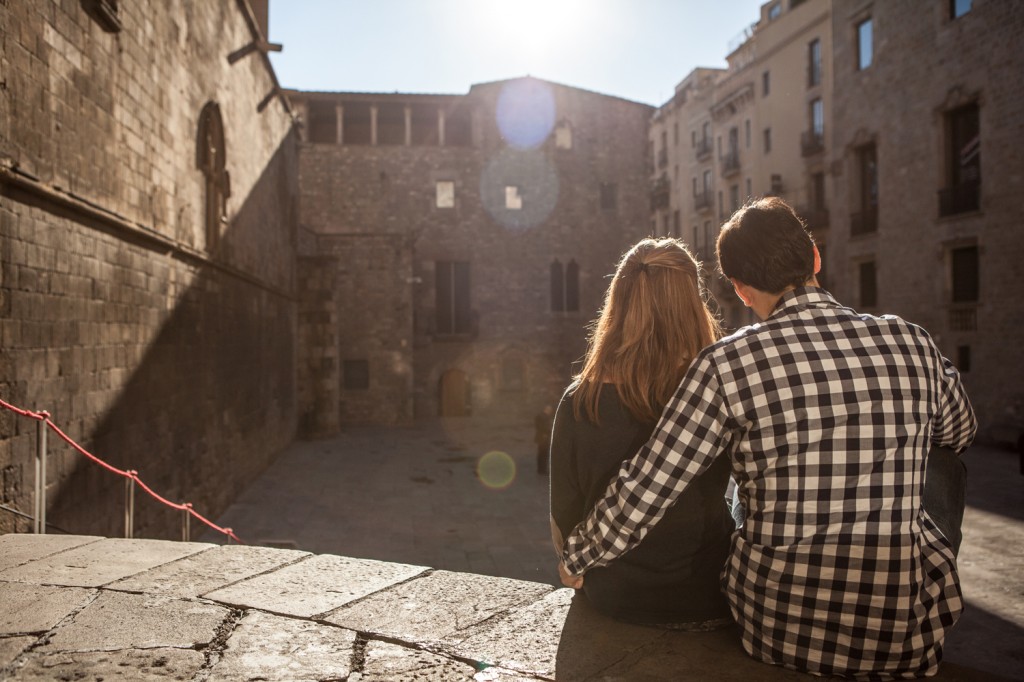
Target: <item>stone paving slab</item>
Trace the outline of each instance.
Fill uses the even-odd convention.
[[[304,680],[342,680],[350,675],[356,633],[308,621],[282,617],[255,611],[243,617],[231,634],[221,658],[211,669],[211,679],[236,680],[274,680],[280,682],[296,682]]]
[[[281,550],[249,546],[231,545],[215,547],[184,558],[111,583],[107,587],[111,589],[152,594],[162,594],[179,598],[192,598],[289,564],[311,555],[307,552],[292,550]]]
[[[168,680],[192,680],[205,663],[204,654],[194,650],[170,648],[134,649],[105,652],[62,652],[46,654],[30,654],[24,664],[17,669],[15,679],[25,681],[70,681],[109,682],[123,680],[127,682],[162,682]]]
[[[275,613],[307,618],[332,611],[344,605],[424,572],[428,567],[398,564],[366,559],[356,559],[331,555],[318,555],[264,575],[254,577],[204,595],[208,599],[237,606],[257,608]]]
[[[162,540],[136,540],[116,538],[110,538],[86,544],[24,564],[0,572],[0,580],[84,587],[97,587],[213,547],[204,543],[185,543]],[[22,536],[43,539],[51,536]]]
[[[10,637],[0,638],[0,669],[12,663],[24,650],[37,641],[38,637],[18,636],[16,637]]]
[[[419,682],[474,682],[475,669],[469,664],[424,651],[412,649],[384,642],[372,641],[366,646],[364,663],[359,680],[363,682],[393,682],[397,680],[415,680]]]
[[[214,604],[173,599],[157,595],[152,596],[106,591],[76,615],[72,622],[62,625],[39,650],[45,652],[66,651],[110,651],[135,648],[154,648],[167,647],[190,648],[211,643],[216,636],[218,629],[230,614],[230,609]]]
[[[96,591],[78,588],[68,588],[11,582],[0,584],[0,635],[22,634],[48,631],[69,614],[83,606],[96,595]]]
[[[15,534],[0,535],[0,572],[28,562],[41,559],[53,554],[101,540],[104,538],[94,536]]]
[[[378,593],[328,614],[323,620],[354,630],[386,636],[424,645],[439,643],[446,638],[521,604],[535,601],[552,591],[551,587],[539,583],[444,571],[436,571],[390,589]]]

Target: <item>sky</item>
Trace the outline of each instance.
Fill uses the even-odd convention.
[[[284,45],[281,53],[269,53],[279,81],[284,88],[304,90],[466,94],[473,84],[531,75],[539,78],[657,106],[671,98],[675,85],[697,66],[724,67],[731,42],[759,17],[759,6],[766,0],[270,0],[269,40]]]

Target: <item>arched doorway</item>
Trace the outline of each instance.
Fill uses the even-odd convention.
[[[443,373],[439,381],[439,415],[443,417],[453,417],[470,416],[470,391],[468,374],[458,369],[450,369]]]

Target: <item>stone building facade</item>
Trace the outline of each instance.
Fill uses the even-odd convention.
[[[960,0],[940,3],[860,2],[846,4],[833,15],[835,90],[832,163],[835,195],[829,262],[831,287],[840,298],[867,312],[892,312],[925,327],[963,374],[987,439],[1006,440],[1024,428],[1024,367],[1017,346],[1024,333],[1021,276],[1024,260],[1019,199],[1024,191],[1024,58],[1019,37],[1024,28],[1024,5],[1007,2]]]
[[[149,486],[175,502],[191,501],[202,514],[215,516],[292,440],[297,420],[295,254],[297,203],[297,149],[292,116],[267,59],[265,33],[247,1],[118,3],[11,0],[0,5],[0,255],[0,396],[17,406],[47,411],[68,435],[118,468],[136,469]],[[48,473],[49,521],[71,532],[122,534],[125,482],[72,451],[51,434]],[[14,509],[31,510],[36,423],[4,411],[0,416],[0,502]],[[140,535],[173,537],[180,532],[181,518],[137,493],[135,529]],[[26,528],[24,519],[0,511],[0,532]]]
[[[736,297],[730,285],[715,275],[714,245],[720,225],[749,198],[770,195],[781,196],[800,211],[824,251],[828,232],[828,141],[825,122],[831,119],[831,16],[832,0],[806,0],[802,2],[773,1],[762,4],[760,18],[741,35],[727,57],[728,69],[696,68],[677,85],[674,97],[657,110],[651,122],[650,137],[656,160],[652,182],[652,206],[655,230],[684,238],[702,258],[725,326],[732,329],[754,320]]]
[[[648,232],[646,131],[652,107],[531,78],[474,85],[466,96],[288,92],[305,123],[300,155],[302,262],[313,265],[317,284],[304,293],[304,315],[325,323],[302,349],[301,370],[319,378],[301,398],[303,421],[313,433],[329,432],[346,423],[407,423],[415,417],[505,414],[520,417],[558,399],[585,347],[585,327],[600,307],[608,276],[624,249]]]

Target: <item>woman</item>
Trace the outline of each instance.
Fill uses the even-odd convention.
[[[681,242],[673,239],[643,239],[622,257],[608,291],[603,308],[593,328],[583,368],[565,393],[556,411],[550,455],[552,535],[559,554],[562,542],[596,502],[624,460],[632,457],[649,437],[664,407],[697,353],[718,338],[719,326],[703,300],[698,265]],[[619,620],[697,629],[726,624],[729,613],[720,591],[719,575],[725,561],[734,525],[724,498],[729,476],[728,459],[721,458],[689,487],[638,547],[606,566],[588,571],[582,589],[598,610]]]

